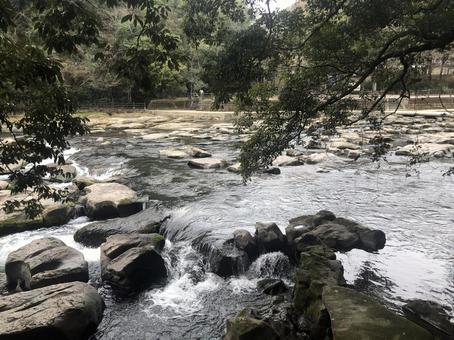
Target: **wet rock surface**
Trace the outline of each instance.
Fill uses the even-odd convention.
[[[44,339],[81,340],[86,339],[94,332],[101,321],[103,316],[104,304],[102,299],[95,288],[85,283],[78,282],[54,285],[2,297],[0,301],[0,339],[16,339],[20,340],[27,339]]]
[[[116,183],[96,183],[85,188],[86,195],[81,199],[85,207],[85,212],[88,217],[95,220],[103,220],[118,217],[125,217],[136,213],[142,210],[142,203],[138,201],[137,193],[124,185]]]
[[[168,219],[168,215],[157,207],[153,207],[125,218],[118,218],[106,221],[92,223],[78,230],[74,236],[75,241],[89,247],[99,247],[109,236],[117,234],[128,234],[132,233],[147,234],[160,233],[161,226]]]
[[[117,291],[123,294],[128,294],[138,292],[153,285],[164,285],[167,277],[167,270],[163,259],[160,253],[164,245],[165,240],[160,234],[142,235],[131,235],[116,235],[108,237],[106,241],[101,247],[101,275],[103,280],[107,282]]]
[[[82,253],[68,246],[63,242],[55,238],[43,238],[32,242],[24,246],[9,254],[5,266],[5,272],[7,277],[8,287],[12,292],[17,289],[22,290],[29,290],[61,283],[76,281],[88,282],[88,266]]]
[[[281,251],[285,253],[287,250],[287,244],[286,239],[279,228],[275,223],[265,223],[257,222],[255,226],[255,237],[260,253],[265,253],[270,252]]]
[[[333,334],[333,338],[337,340],[363,339],[378,340],[386,339],[405,340],[409,339],[420,340],[429,340],[434,338],[429,332],[408,320],[390,311],[377,303],[372,299],[363,294],[347,288],[336,286],[338,287],[328,287],[324,290],[323,297],[323,302],[331,318],[331,329]]]
[[[224,339],[227,340],[261,340],[261,339],[278,340],[279,336],[276,332],[271,326],[271,325],[262,320],[258,319],[254,312],[249,309],[245,309],[237,315],[227,320],[227,331],[226,335]]]

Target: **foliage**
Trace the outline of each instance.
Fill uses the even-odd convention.
[[[0,169],[2,173],[10,173],[13,194],[23,192],[27,196],[22,200],[13,200],[6,202],[3,208],[8,212],[24,207],[26,213],[33,218],[42,211],[40,200],[45,199],[61,200],[67,195],[64,191],[49,187],[44,179],[48,176],[63,173],[56,167],[43,166],[43,161],[50,159],[59,165],[65,162],[63,151],[69,147],[68,137],[87,133],[87,128],[84,119],[74,116],[76,108],[63,79],[62,66],[55,53],[62,55],[73,55],[78,53],[81,45],[100,44],[99,34],[102,24],[97,8],[92,2],[77,0],[53,0],[15,1],[1,0],[0,5],[0,116],[1,127],[0,154]],[[120,76],[131,78],[128,69],[131,67],[135,73],[140,72],[142,67],[148,67],[152,61],[175,68],[176,62],[172,53],[176,48],[178,40],[163,24],[170,9],[154,1],[144,0],[126,0],[122,1],[106,0],[105,4],[110,7],[122,4],[129,8],[131,12],[122,17],[122,22],[130,22],[137,30],[137,44],[128,46],[124,56],[132,63],[123,62]],[[144,81],[135,77],[132,81]],[[21,169],[22,163],[27,165],[25,169]]]
[[[451,24],[454,19],[454,2],[447,0],[388,0],[385,5],[380,0],[310,0],[301,8],[290,12],[266,13],[251,27],[239,33],[238,37],[227,44],[215,67],[218,77],[230,74],[226,84],[213,87],[219,102],[224,102],[235,96],[238,100],[238,111],[245,112],[239,121],[240,127],[251,127],[254,121],[257,126],[254,136],[243,146],[241,158],[244,178],[249,178],[253,171],[271,164],[274,158],[294,142],[298,143],[301,136],[335,132],[336,127],[351,124],[362,119],[368,119],[378,135],[384,117],[383,99],[387,93],[396,92],[403,98],[408,96],[408,88],[419,78],[417,65],[422,55],[428,51],[453,49],[454,31]],[[361,94],[367,105],[360,107],[352,95],[357,88],[367,80],[380,83],[380,92],[368,98]],[[376,150],[386,150],[381,146]]]

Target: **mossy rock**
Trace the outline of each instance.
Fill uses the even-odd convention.
[[[338,286],[330,286],[325,288],[323,295],[323,302],[331,318],[331,327],[334,340],[341,340],[363,339],[374,340],[382,340],[386,339],[393,340],[429,340],[433,339],[432,335],[427,331],[414,323],[390,311],[367,296],[354,290]]]
[[[254,317],[253,314],[249,308],[246,308],[239,313],[234,317],[227,320],[227,332],[224,340],[261,340],[265,339],[270,340],[275,340],[279,339],[279,337],[275,330],[267,323]]]

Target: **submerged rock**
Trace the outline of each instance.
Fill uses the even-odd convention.
[[[60,240],[55,238],[50,237],[36,240],[24,246],[9,254],[5,266],[5,272],[7,276],[7,283],[10,290],[20,289],[23,290],[29,290],[61,283],[76,281],[88,282],[88,266],[82,253],[68,246]]]
[[[163,259],[160,254],[166,240],[160,234],[144,235],[131,235],[116,235],[108,237],[106,242],[101,247],[101,275],[104,281],[107,281],[112,287],[121,292],[127,294],[140,291],[152,285],[161,284],[167,279],[167,270]]]
[[[96,220],[101,220],[118,217],[125,217],[136,213],[142,211],[142,202],[138,202],[138,197],[136,192],[122,184],[114,183],[96,183],[85,188],[86,194],[82,199],[85,209],[86,215],[90,218]]]
[[[234,173],[240,173],[241,169],[241,163],[236,163],[232,165],[227,168],[228,171]]]
[[[262,320],[257,319],[254,314],[250,309],[246,309],[241,312],[235,316],[227,320],[227,331],[224,340],[278,340],[279,336],[273,328],[269,324]]]
[[[414,300],[403,306],[403,310],[407,318],[415,323],[431,332],[435,338],[446,340],[450,339],[454,339],[454,323],[450,321],[450,317],[443,307],[437,303],[430,301]]]
[[[74,282],[50,286],[2,297],[0,301],[0,339],[20,340],[25,339],[46,339],[79,340],[87,339],[97,328],[102,319],[104,307],[103,301],[96,289],[86,283]]]
[[[265,253],[281,251],[284,253],[287,253],[287,244],[286,239],[279,228],[275,223],[263,223],[257,222],[255,227],[256,229],[255,234],[255,238],[259,249],[259,253]]]
[[[269,278],[270,279],[266,279],[260,280],[257,284],[257,289],[262,292],[269,295],[278,295],[284,293],[288,291],[288,287],[286,285],[282,280]]]
[[[273,167],[263,170],[263,173],[268,174],[277,175],[281,174],[281,170],[279,168],[275,167]]]
[[[223,168],[227,166],[227,162],[225,160],[209,158],[203,158],[199,159],[193,159],[188,162],[188,166],[193,168],[200,169],[218,169]]]
[[[74,236],[75,241],[89,247],[99,247],[104,242],[105,242],[108,236],[119,234],[130,234],[132,233],[147,234],[159,233],[162,225],[169,217],[165,213],[154,207],[145,210],[137,214],[124,218],[118,218],[106,221],[92,223],[78,230]]]
[[[347,288],[339,287],[325,287],[323,294],[323,302],[330,316],[333,338],[337,340],[365,339],[374,340],[390,339],[399,340],[428,340],[433,339],[432,335],[427,331],[417,325],[406,319],[393,313],[377,303],[367,296]]]

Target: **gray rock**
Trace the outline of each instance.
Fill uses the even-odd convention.
[[[61,283],[76,281],[88,282],[88,266],[82,253],[72,248],[65,245],[65,243],[55,238],[43,238],[32,242],[24,246],[9,254],[5,266],[5,272],[7,276],[7,283],[10,290],[20,289],[23,290],[28,290]]]
[[[0,339],[16,340],[31,339],[47,339],[78,340],[87,339],[96,329],[102,319],[104,307],[103,300],[93,287],[85,283],[74,282],[50,286],[2,297],[0,301]]]
[[[227,166],[227,162],[225,160],[210,158],[203,158],[199,159],[193,159],[188,162],[188,166],[192,168],[201,169],[218,169],[223,168]]]
[[[124,294],[128,294],[140,291],[154,285],[160,285],[164,283],[167,277],[167,270],[163,258],[159,255],[165,241],[161,235],[155,234],[153,235],[116,235],[108,237],[106,242],[101,247],[101,275],[103,280],[107,282],[116,290]]]
[[[77,169],[73,166],[68,164],[62,165],[52,164],[48,164],[47,167],[52,170],[58,170],[59,172],[60,173],[51,176],[49,180],[53,182],[71,182],[77,175]]]
[[[286,239],[279,228],[275,223],[263,223],[257,222],[255,227],[256,229],[255,233],[255,237],[260,253],[266,253],[270,252],[281,251],[287,254],[287,244]]]
[[[273,168],[270,168],[263,170],[263,173],[268,174],[277,175],[281,174],[281,170],[280,169],[276,167],[271,167]]]
[[[197,248],[207,259],[208,270],[224,278],[227,278],[231,276],[237,276],[246,272],[250,264],[250,260],[248,254],[243,250],[241,250],[234,246],[234,241],[230,240],[220,245],[213,242],[209,239],[204,239],[198,244]]]
[[[320,225],[327,222],[330,222],[336,219],[336,217],[332,212],[325,210],[323,210],[314,215],[305,215],[298,217],[294,218],[289,221],[289,225],[286,229],[286,233],[287,239],[289,243],[293,243],[294,240],[299,237],[310,228]]]
[[[78,230],[74,236],[75,241],[89,247],[99,247],[104,242],[105,242],[108,236],[119,234],[128,234],[132,233],[147,234],[159,233],[162,225],[168,218],[164,213],[155,207],[144,210],[137,214],[124,218],[118,218],[106,221],[92,223]]]
[[[241,229],[239,230],[234,231],[233,236],[234,234],[234,243],[235,247],[246,252],[248,255],[251,261],[255,260],[258,256],[259,254],[257,244],[253,236],[246,230]]]
[[[119,217],[125,217],[136,213],[142,211],[142,203],[138,201],[138,197],[135,191],[121,184],[115,183],[96,183],[85,188],[86,194],[82,199],[85,209],[86,215],[90,218],[96,220],[102,220]]]

